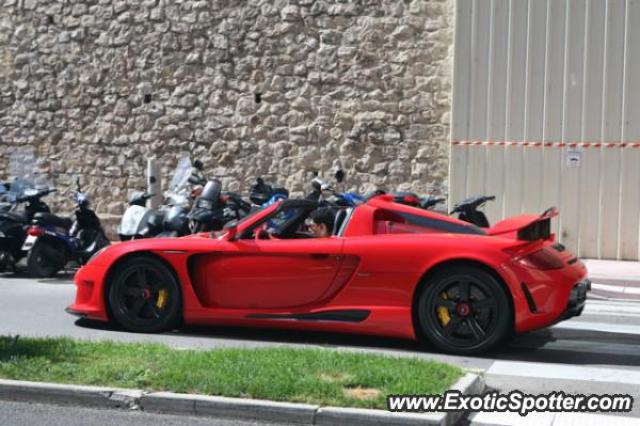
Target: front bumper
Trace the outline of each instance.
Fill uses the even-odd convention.
[[[585,278],[585,279],[575,284],[570,293],[569,299],[565,310],[559,319],[559,321],[565,320],[575,316],[580,316],[586,303],[587,294],[591,289],[591,281]]]
[[[66,308],[66,312],[73,315],[94,320],[107,321],[109,320],[104,301],[104,280],[106,273],[105,267],[90,263],[79,269],[74,278],[76,289],[76,295],[74,303]]]
[[[65,312],[72,315],[76,316],[80,318],[87,318],[87,314],[84,312],[76,310],[71,307],[74,305],[71,305],[66,308],[65,307]]]

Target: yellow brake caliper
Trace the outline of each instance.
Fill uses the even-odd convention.
[[[168,293],[166,289],[161,289],[158,293],[158,297],[156,303],[157,308],[162,309],[163,309],[167,302],[168,297]]]
[[[447,325],[451,319],[448,308],[444,306],[439,305],[441,306],[437,306],[437,314],[440,321],[443,326]],[[446,300],[447,300],[447,296],[446,292],[442,292],[444,293],[441,293],[441,297]]]

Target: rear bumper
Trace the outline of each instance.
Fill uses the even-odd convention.
[[[515,318],[514,327],[517,334],[543,328],[554,324],[562,320],[581,314],[584,307],[587,293],[591,285],[587,278],[588,273],[583,263],[578,260],[560,269],[540,270],[522,267],[514,262],[505,265],[501,271],[513,294]]]
[[[591,289],[591,281],[585,278],[585,279],[575,284],[570,293],[568,302],[565,310],[559,319],[559,321],[565,320],[577,316],[581,315],[582,312],[586,303],[587,294]]]

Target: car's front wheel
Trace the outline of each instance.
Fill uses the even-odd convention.
[[[159,260],[151,257],[136,257],[125,261],[117,267],[110,275],[110,286],[108,292],[108,302],[112,316],[121,326],[130,331],[150,333],[167,330],[175,326],[179,318],[181,309],[181,292],[177,281],[169,267]]]
[[[450,353],[466,355],[484,352],[496,346],[509,334],[512,324],[512,312],[507,292],[494,276],[485,270],[470,266],[460,266],[441,270],[428,278],[423,287],[415,306],[417,324],[420,334],[440,350]]]

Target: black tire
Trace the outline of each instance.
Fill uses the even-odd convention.
[[[170,268],[160,261],[151,257],[137,257],[125,261],[117,267],[110,275],[108,294],[108,305],[114,320],[127,330],[136,332],[153,333],[167,330],[173,328],[177,323],[181,313],[182,301],[179,285]],[[166,292],[162,297],[162,291]]]
[[[471,266],[459,266],[442,270],[429,277],[422,287],[415,306],[415,316],[419,334],[440,350],[448,353],[467,355],[485,352],[496,346],[511,333],[513,315],[508,293],[500,282],[490,273],[482,269]]]
[[[27,257],[27,262],[28,272],[31,277],[38,278],[47,278],[52,277],[65,266],[67,259],[64,247],[60,244],[51,243],[46,240],[38,239],[34,245],[29,251]]]

